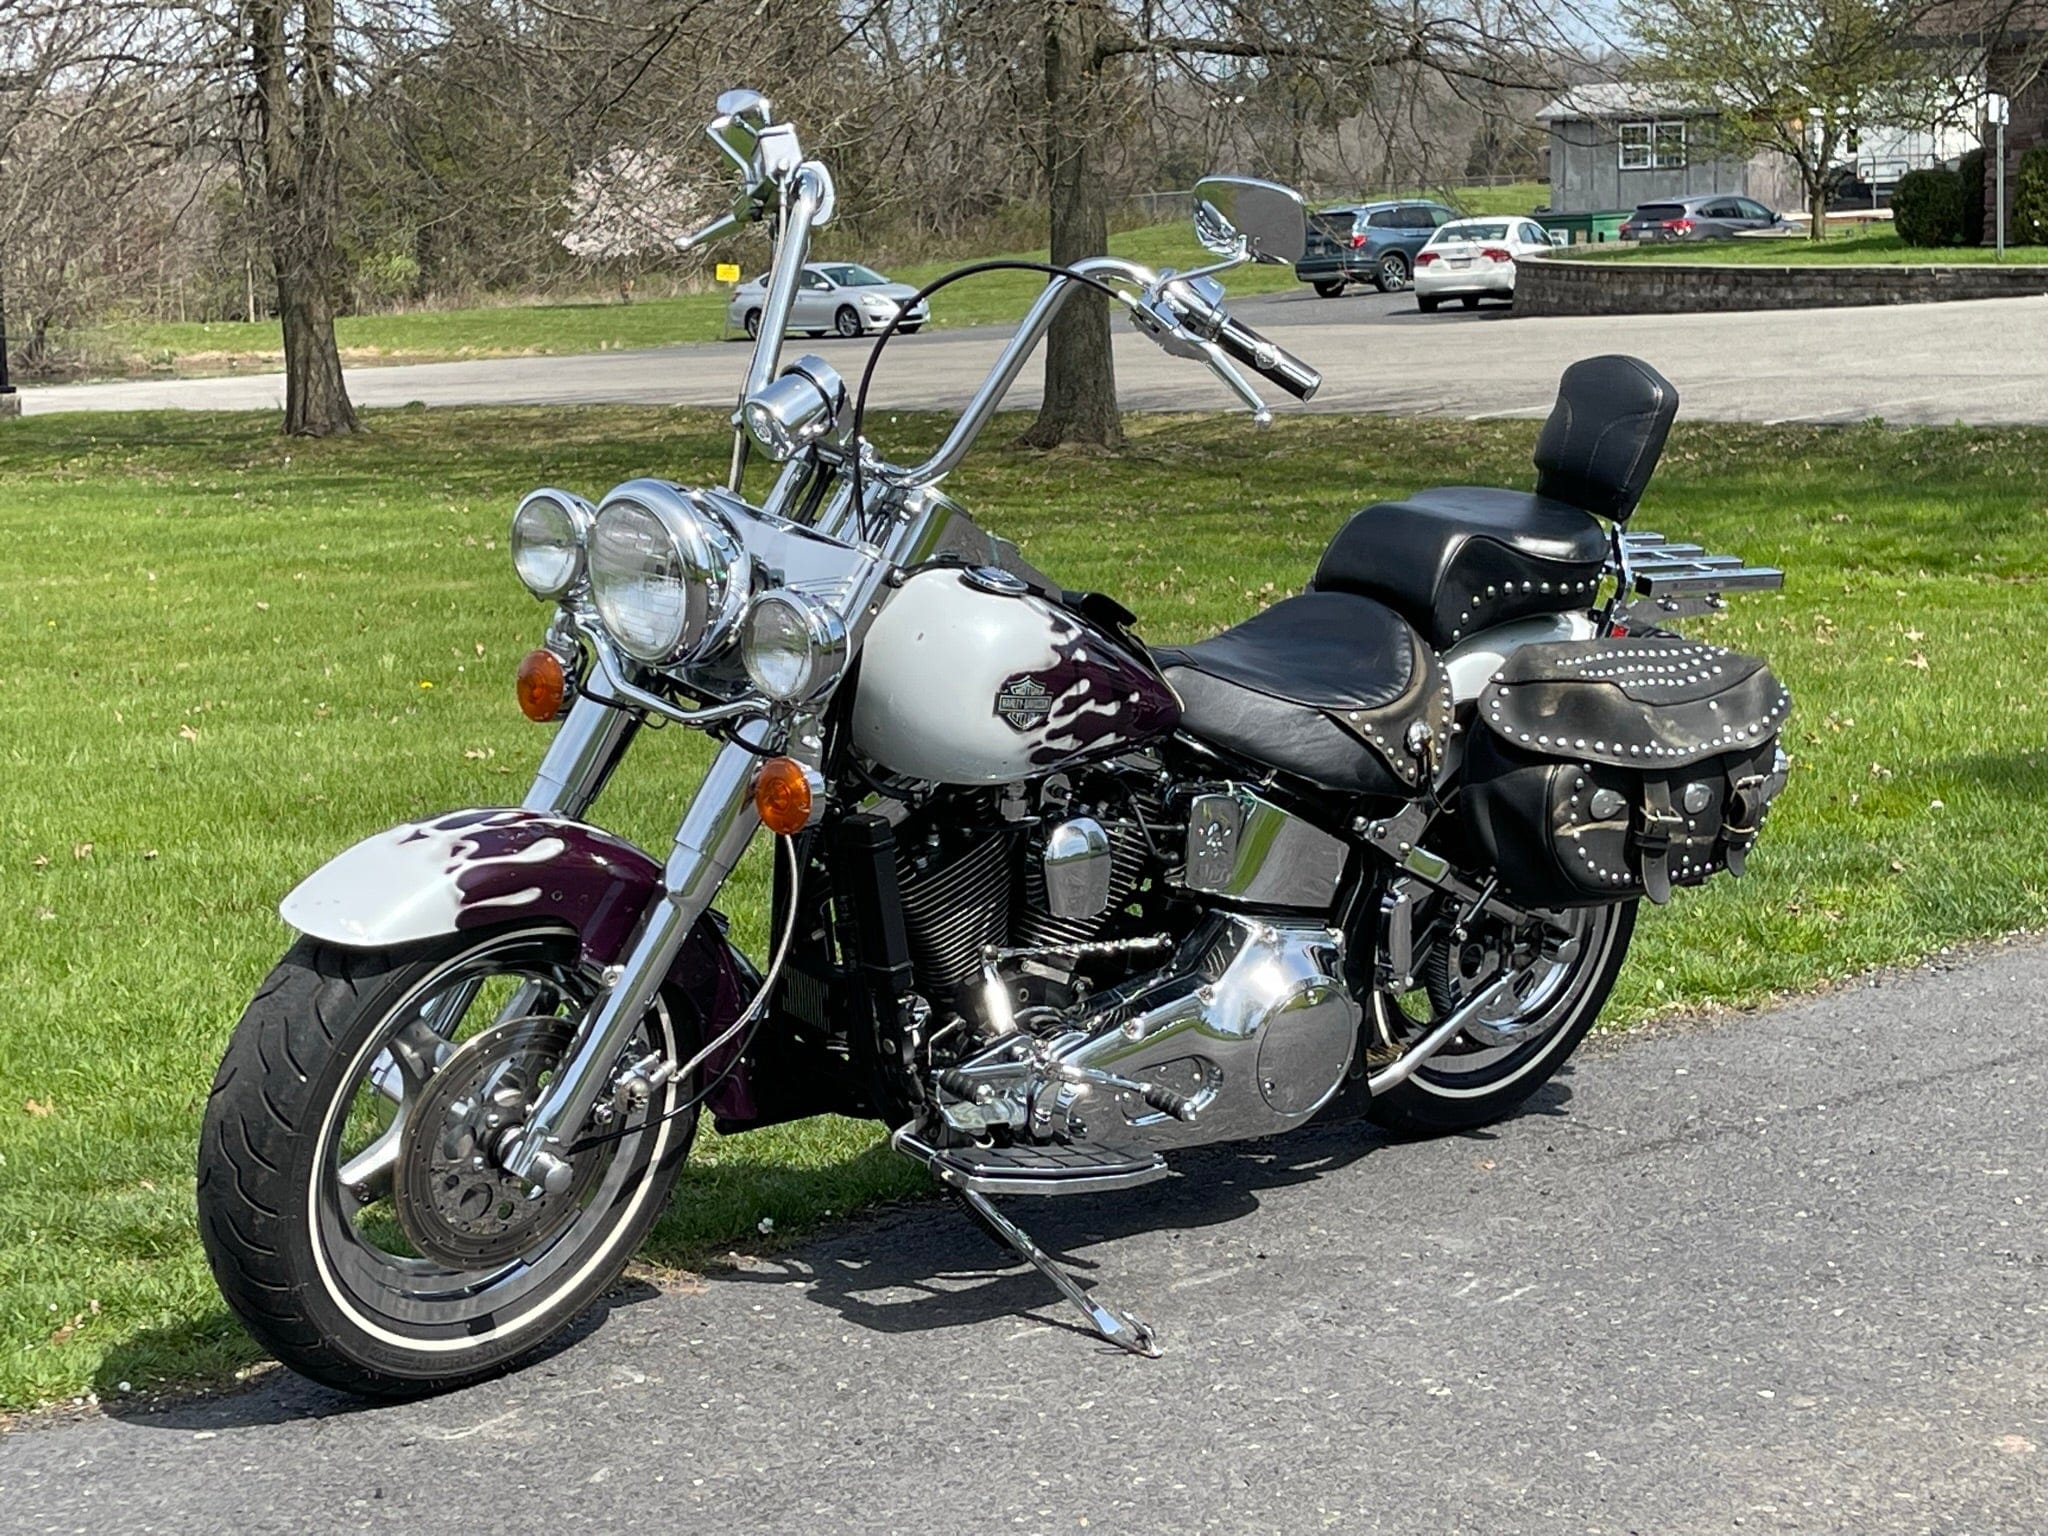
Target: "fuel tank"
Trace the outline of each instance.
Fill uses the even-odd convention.
[[[900,776],[962,786],[1015,782],[1131,747],[1173,729],[1181,710],[1175,694],[1144,659],[1091,624],[1030,591],[1011,573],[993,569],[922,571],[897,590],[865,636],[852,715],[854,742],[863,754]]]

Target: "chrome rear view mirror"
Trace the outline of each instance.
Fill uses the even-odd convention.
[[[1193,218],[1197,239],[1208,250],[1229,260],[1248,256],[1257,262],[1288,265],[1300,260],[1306,246],[1306,213],[1300,194],[1283,185],[1253,178],[1219,176],[1205,178],[1196,185]]]
[[[751,175],[754,170],[754,154],[762,134],[775,120],[768,97],[749,88],[725,91],[717,98],[714,118],[707,129],[708,135],[742,172]]]

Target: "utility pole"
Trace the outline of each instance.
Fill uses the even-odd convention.
[[[2006,241],[2006,163],[2005,136],[2010,117],[2010,99],[2003,94],[1991,93],[1986,96],[1986,116],[1995,129],[1996,153],[1995,201],[1996,205],[1995,230],[1996,258],[2002,262]]]
[[[8,348],[6,334],[4,300],[4,274],[0,274],[0,418],[20,415],[21,404],[18,392],[10,382],[8,368]]]

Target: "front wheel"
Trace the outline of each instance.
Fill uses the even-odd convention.
[[[1393,293],[1407,289],[1409,282],[1409,268],[1405,257],[1397,252],[1388,252],[1380,258],[1375,269],[1375,284],[1381,293]]]
[[[848,339],[857,338],[863,334],[863,327],[859,314],[850,306],[841,306],[835,314],[834,329],[838,336]]]
[[[1473,924],[1462,944],[1446,940],[1425,962],[1422,988],[1399,998],[1384,989],[1374,991],[1367,1023],[1376,1051],[1391,1059],[1505,970],[1513,977],[1512,990],[1400,1085],[1371,1099],[1366,1112],[1376,1122],[1407,1133],[1431,1134],[1472,1129],[1503,1118],[1552,1076],[1590,1030],[1611,991],[1628,949],[1637,913],[1636,901],[1571,910],[1572,939],[1563,943],[1505,931],[1487,919]]]
[[[489,1150],[522,1120],[558,1066],[601,983],[580,961],[577,939],[554,929],[511,929],[386,952],[347,951],[302,938],[273,971],[237,1026],[204,1114],[197,1192],[201,1236],[221,1293],[254,1337],[293,1370],[341,1390],[376,1397],[414,1396],[467,1384],[507,1368],[566,1326],[612,1283],[654,1224],[695,1133],[689,1083],[673,1078],[644,1102],[630,1100],[569,1156],[574,1178],[559,1192],[532,1191],[501,1173]],[[649,1011],[622,1062],[652,1053],[679,1064],[695,1046],[697,1023],[686,1001],[666,998]]]

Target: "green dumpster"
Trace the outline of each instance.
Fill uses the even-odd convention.
[[[1567,213],[1542,213],[1534,216],[1548,233],[1565,236],[1563,243],[1568,245],[1610,243],[1620,240],[1620,228],[1633,210],[1620,209],[1602,211]]]

